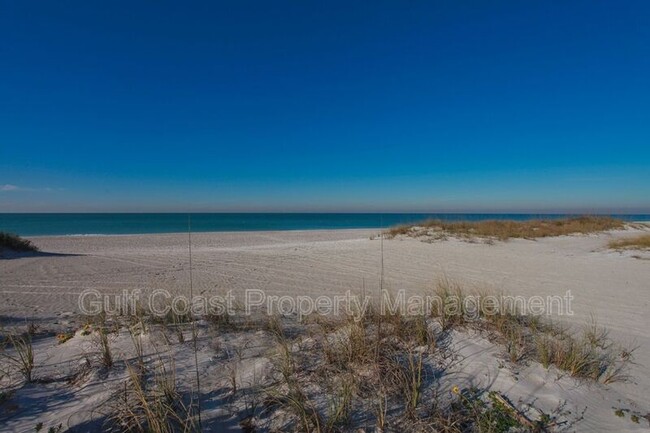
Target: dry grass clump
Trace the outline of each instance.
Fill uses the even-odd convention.
[[[367,309],[336,317],[310,316],[303,321],[277,316],[263,318],[212,316],[196,325],[215,328],[217,333],[200,333],[219,342],[211,346],[220,354],[210,359],[219,371],[216,382],[209,380],[203,391],[239,422],[242,431],[331,432],[357,431],[470,432],[546,431],[562,414],[552,416],[528,411],[529,418],[502,394],[477,388],[473,378],[466,382],[455,365],[463,355],[452,342],[468,336],[457,331],[476,331],[503,347],[504,358],[513,363],[537,361],[546,367],[554,366],[574,377],[608,383],[626,379],[625,369],[631,360],[631,352],[620,349],[610,340],[607,331],[593,322],[575,334],[535,316],[526,316],[513,305],[481,304],[481,293],[470,293],[458,284],[444,280],[434,289],[439,301],[431,310],[405,311],[399,308],[386,310],[371,302]],[[168,345],[169,359],[163,359],[152,341],[148,340],[156,354],[147,354],[141,336],[149,326],[160,328],[162,338],[167,327],[183,328],[183,320],[169,316],[169,323],[143,324],[144,317],[133,320],[129,333],[135,357],[128,359],[113,359],[121,350],[111,351],[105,316],[96,320],[95,342],[104,374],[126,374],[102,409],[107,416],[104,426],[105,431],[171,433],[210,430],[210,425],[201,422],[200,386],[187,388],[188,382],[177,380],[172,343]],[[14,348],[28,354],[29,347],[13,341]],[[473,296],[475,308],[467,307]],[[233,350],[237,356],[222,356]],[[461,380],[460,387],[449,381]],[[397,299],[388,296],[394,306]]]
[[[277,319],[272,319],[268,328],[273,329],[277,345],[274,356],[275,378],[266,389],[265,412],[277,430],[296,432],[325,432],[356,431],[355,428],[374,426],[376,431],[453,432],[479,431],[484,432],[505,432],[515,427],[525,431],[535,423],[523,424],[519,413],[502,405],[503,397],[476,389],[452,390],[455,395],[450,400],[447,393],[441,391],[439,380],[453,355],[444,344],[446,331],[438,323],[438,318],[425,314],[406,315],[398,311],[388,314],[379,314],[378,309],[372,308],[358,320],[348,317],[320,319],[306,326],[306,333],[289,338]],[[536,421],[542,429],[551,418]],[[467,323],[459,321],[449,322],[459,326]]]
[[[462,314],[457,319],[456,326],[466,326],[486,332],[489,339],[504,346],[507,358],[510,362],[517,363],[527,360],[531,360],[541,363],[546,369],[552,365],[574,377],[608,383],[627,380],[626,372],[632,361],[633,350],[616,344],[609,338],[608,331],[593,320],[579,332],[572,332],[563,327],[544,320],[540,316],[525,315],[507,304],[499,311],[492,311],[481,304],[480,295],[477,295],[476,303],[479,307],[479,317],[466,320]]]
[[[4,232],[0,232],[0,251],[4,249],[20,252],[33,252],[38,251],[38,248],[30,241],[22,238],[17,235],[10,233]]]
[[[563,333],[552,336],[547,333],[535,336],[535,359],[546,367],[553,365],[562,370],[566,371],[572,376],[607,383],[625,381],[629,378],[626,373],[628,367],[632,360],[633,349],[629,349],[615,345],[608,335],[608,331],[593,322],[586,326],[580,334],[574,335]]]
[[[34,354],[31,337],[28,333],[27,335],[7,335],[6,340],[2,338],[2,344],[0,348],[0,360],[6,361],[7,364],[18,372],[28,384],[33,381],[33,371],[35,367]],[[8,375],[10,373],[0,370],[0,373]]]
[[[606,383],[627,380],[626,372],[632,360],[633,350],[614,343],[610,338],[606,329],[598,325],[593,318],[580,332],[572,332],[539,316],[527,314],[519,309],[516,303],[508,302],[507,297],[501,296],[502,302],[494,303],[495,297],[480,293],[465,292],[458,284],[444,280],[438,284],[433,294],[439,301],[431,311],[432,316],[437,318],[442,330],[469,328],[481,331],[488,339],[503,346],[508,360],[515,363],[527,360],[537,361],[547,368],[552,365],[576,378],[589,379]]]
[[[181,433],[198,432],[190,405],[186,405],[183,401],[183,397],[177,388],[174,361],[167,363],[160,359],[152,376],[148,377],[142,370],[128,366],[128,378],[122,391],[117,392],[109,403],[110,413],[105,425],[106,431],[148,433]]]
[[[650,249],[650,234],[646,234],[635,237],[626,239],[624,239],[609,242],[608,247],[611,249]]]
[[[92,335],[92,343],[97,360],[102,367],[109,369],[114,366],[114,359],[111,347],[111,341],[114,335],[119,334],[120,324],[114,321],[110,326],[106,314],[101,314],[85,318],[86,323],[82,329],[82,335]],[[70,335],[74,336],[74,332]]]
[[[422,345],[422,334],[414,324],[419,318],[408,318],[397,314],[390,317],[368,314],[358,321],[351,318],[321,320],[310,330],[308,339],[289,340],[283,332],[275,332],[277,344],[275,364],[278,376],[274,384],[268,390],[267,406],[292,415],[281,427],[282,431],[331,432],[351,429],[351,414],[368,410],[367,402],[377,400],[378,405],[371,404],[378,426],[386,423],[386,405],[402,407],[400,417],[415,419],[422,399],[423,386],[427,373],[424,362],[435,354]],[[277,320],[273,326],[277,329]]]
[[[404,235],[415,237],[422,236],[430,236],[442,238],[448,235],[467,239],[476,238],[484,238],[502,240],[513,238],[521,238],[530,239],[575,234],[585,234],[623,228],[625,222],[615,218],[600,216],[582,216],[577,217],[558,219],[544,219],[525,221],[499,220],[479,221],[471,222],[467,221],[449,222],[438,220],[429,220],[417,224],[403,225],[389,229],[386,233],[389,237]]]

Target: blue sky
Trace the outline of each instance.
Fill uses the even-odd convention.
[[[17,2],[0,0],[0,211],[650,211],[650,2],[636,1],[300,2]]]

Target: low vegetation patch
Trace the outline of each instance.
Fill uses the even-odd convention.
[[[608,336],[607,330],[593,322],[573,333],[538,316],[522,315],[514,306],[493,310],[476,300],[476,316],[466,307],[452,314],[445,308],[419,311],[383,310],[371,301],[363,311],[352,311],[335,317],[312,314],[299,321],[294,317],[234,314],[230,316],[216,314],[197,321],[166,316],[168,321],[156,320],[144,310],[137,316],[99,317],[81,328],[94,338],[87,340],[84,368],[94,369],[99,378],[112,377],[110,396],[102,401],[96,411],[104,416],[103,430],[116,432],[169,433],[211,431],[217,401],[223,417],[238,423],[242,431],[325,432],[377,431],[442,432],[475,432],[556,431],[556,426],[571,427],[577,414],[547,407],[548,413],[514,399],[476,378],[466,377],[459,345],[483,347],[488,339],[501,354],[498,367],[509,365],[521,369],[534,362],[578,379],[608,383],[625,380],[632,351],[620,348]],[[0,373],[35,386],[44,381],[33,378],[34,354],[29,336],[8,336],[0,347]],[[453,299],[460,305],[468,305],[467,298],[484,295],[464,290],[460,285],[443,279],[432,293],[446,304]],[[184,334],[186,339],[201,341],[201,373],[187,372],[189,341],[169,337]],[[76,336],[74,342],[81,344],[84,339]],[[45,366],[38,365],[41,378]]]
[[[117,432],[150,433],[191,433],[199,431],[194,419],[195,415],[192,411],[192,407],[184,402],[182,394],[178,390],[174,362],[165,362],[161,359],[150,374],[136,367],[127,366],[128,378],[123,389],[116,393],[111,401],[107,405],[110,411],[104,427],[106,431]]]
[[[33,252],[38,251],[38,248],[30,241],[22,238],[14,234],[4,232],[0,232],[0,251],[4,249],[19,252]]]
[[[621,220],[609,217],[593,216],[576,217],[559,219],[544,219],[525,221],[502,220],[449,222],[438,220],[429,220],[415,224],[403,225],[391,228],[385,233],[390,238],[402,235],[414,237],[426,236],[432,238],[444,238],[448,235],[465,239],[480,238],[503,240],[514,238],[532,239],[546,237],[576,234],[586,234],[625,228],[625,223]]]
[[[650,234],[645,234],[643,235],[627,239],[612,241],[608,244],[609,248],[614,249],[622,250],[623,249],[650,249]]]
[[[445,333],[442,328],[434,326],[435,318],[420,315],[408,316],[400,314],[381,315],[372,309],[359,320],[349,318],[327,319],[318,318],[305,324],[302,332],[290,338],[274,318],[276,346],[273,358],[274,371],[272,382],[265,387],[261,400],[265,410],[263,416],[256,418],[261,426],[272,425],[280,431],[299,432],[326,432],[357,431],[360,420],[365,427],[372,426],[378,431],[449,432],[506,432],[513,428],[531,432],[533,424],[511,406],[505,407],[500,401],[507,401],[497,393],[468,387],[443,390],[438,380],[453,357],[444,345]],[[550,418],[539,419],[540,427],[544,427]]]
[[[31,336],[27,335],[9,335],[1,339],[2,343],[0,347],[0,361],[2,361],[0,369],[0,377],[9,375],[12,370],[19,373],[24,379],[27,384],[33,381],[33,371],[35,367],[33,346]],[[10,370],[5,370],[6,366],[10,367]]]

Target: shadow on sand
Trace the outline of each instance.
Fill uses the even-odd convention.
[[[38,251],[34,252],[33,251],[27,252],[20,252],[8,250],[0,251],[0,260],[12,260],[24,258],[50,257],[65,257],[84,256],[81,254],[59,253]]]

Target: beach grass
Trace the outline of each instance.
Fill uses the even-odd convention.
[[[0,250],[6,249],[19,252],[33,252],[38,251],[38,248],[30,241],[20,237],[14,234],[5,232],[0,232]]]
[[[611,249],[623,250],[624,249],[650,249],[650,234],[646,234],[635,237],[626,239],[617,240],[609,242],[608,247]]]
[[[631,351],[622,349],[609,338],[607,330],[593,320],[580,332],[573,333],[549,322],[542,317],[524,315],[513,307],[493,311],[481,303],[477,317],[464,309],[452,314],[446,309],[425,312],[383,311],[373,302],[364,311],[336,316],[309,316],[301,321],[277,315],[244,318],[245,326],[235,326],[243,317],[232,317],[228,320],[199,320],[202,338],[218,339],[231,349],[211,341],[211,362],[217,362],[223,378],[209,382],[224,393],[229,409],[243,431],[253,431],[324,432],[355,431],[361,424],[375,427],[376,431],[456,432],[475,431],[503,432],[512,431],[542,431],[558,419],[560,414],[530,417],[498,391],[475,387],[456,373],[452,382],[443,378],[450,361],[461,356],[449,339],[482,337],[492,342],[504,359],[521,367],[536,361],[546,368],[553,367],[578,379],[604,383],[628,380],[627,369],[632,359]],[[135,321],[127,316],[113,323],[116,340],[125,325],[134,351],[109,349],[106,334],[107,323],[100,319],[96,331],[99,342],[91,341],[102,355],[88,360],[100,374],[127,372],[102,407],[104,426],[114,431],[153,432],[200,432],[200,409],[196,402],[197,388],[189,384],[189,375],[176,376],[176,359],[187,345],[182,341],[172,342],[162,337],[161,328],[190,329],[190,322],[156,321],[146,312]],[[35,363],[31,344],[8,339],[12,366],[26,384],[32,381],[32,369],[44,367]],[[463,306],[467,297],[487,295],[465,289],[459,284],[444,278],[432,290],[445,304],[456,296]],[[249,367],[258,363],[269,367],[259,376]],[[152,338],[155,334],[167,341],[161,351]],[[134,331],[131,323],[150,322]],[[147,354],[142,339],[149,341]]]
[[[386,233],[389,238],[401,235],[416,237],[421,236],[436,236],[440,237],[451,236],[463,238],[484,238],[502,240],[517,238],[530,239],[575,234],[586,234],[624,228],[625,224],[622,220],[604,216],[582,216],[558,219],[542,219],[525,221],[499,220],[450,222],[439,220],[427,220],[419,223],[402,225],[389,229]]]
[[[451,330],[463,333],[470,329],[478,330],[501,348],[512,363],[540,362],[547,368],[552,366],[578,379],[607,383],[627,380],[626,371],[631,355],[623,356],[621,350],[608,338],[607,331],[593,322],[580,333],[573,334],[540,318],[522,315],[514,310],[501,311],[496,314],[470,319],[459,313],[454,319],[438,312],[431,314],[379,314],[371,307],[361,318],[316,318],[314,322],[305,321],[290,339],[285,331],[277,331],[281,319],[271,319],[277,344],[273,365],[277,375],[265,399],[267,406],[292,414],[292,421],[282,427],[290,431],[329,432],[350,429],[353,424],[349,415],[372,407],[372,412],[363,414],[381,432],[387,424],[410,431],[484,431],[505,432],[514,427],[530,431],[544,426],[545,418],[527,419],[499,393],[467,387],[454,387],[446,391],[453,396],[450,401],[433,392],[440,385],[434,371],[437,360],[457,356],[445,343]],[[474,296],[456,284],[451,286],[445,282],[437,286],[436,293],[442,296]],[[328,405],[322,406],[323,394],[327,396]]]

